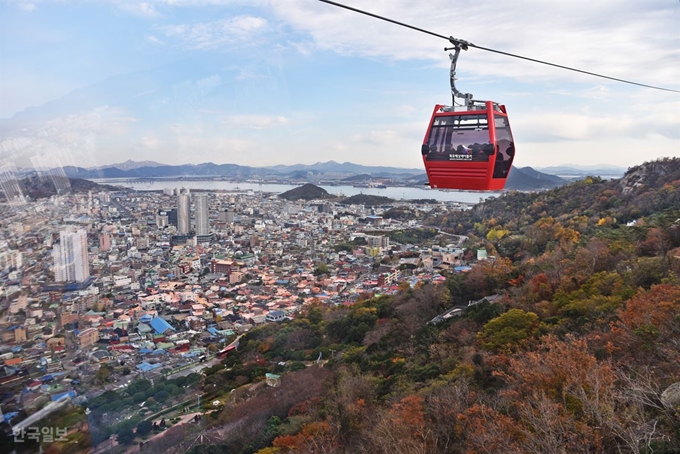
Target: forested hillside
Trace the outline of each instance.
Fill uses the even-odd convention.
[[[450,274],[445,283],[401,284],[398,294],[386,296],[363,295],[353,306],[326,307],[319,301],[294,320],[253,329],[241,339],[239,351],[229,354],[223,363],[207,370],[203,385],[206,402],[218,401],[219,406],[197,425],[179,426],[145,446],[142,452],[239,453],[588,453],[680,453],[680,158],[647,163],[629,170],[623,179],[608,181],[590,178],[540,194],[511,193],[484,203],[469,212],[455,212],[427,220],[428,224],[470,237],[464,246],[469,250],[486,249],[490,259],[476,262],[468,274]],[[427,322],[450,308],[498,294],[434,325]],[[278,387],[265,386],[265,373],[280,374]]]

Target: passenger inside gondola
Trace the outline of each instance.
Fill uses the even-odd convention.
[[[493,153],[493,148],[489,151],[490,144],[488,127],[485,116],[477,115],[467,116],[443,116],[436,118],[432,126],[427,146],[426,159],[430,161],[450,160],[473,161],[489,161],[489,155]]]
[[[507,119],[503,117],[495,117],[495,124],[497,144],[497,154],[493,174],[493,178],[507,178],[508,175],[511,168],[515,152],[514,146]]]
[[[507,178],[509,172],[512,164],[512,160],[514,156],[514,146],[510,141],[509,145],[506,143],[501,144],[500,140],[499,142],[498,148],[499,150],[496,157],[496,161],[494,167],[493,178]]]

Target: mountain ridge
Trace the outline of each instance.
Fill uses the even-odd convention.
[[[407,185],[425,183],[428,179],[421,169],[407,169],[377,166],[365,166],[348,162],[338,163],[334,161],[320,162],[310,165],[299,164],[290,166],[254,167],[235,164],[217,164],[210,162],[195,164],[167,165],[159,163],[126,161],[123,165],[125,169],[113,166],[86,168],[69,166],[63,167],[66,175],[73,178],[94,179],[121,178],[170,178],[193,177],[221,177],[246,178],[277,177],[296,181],[305,180],[315,183],[321,177],[343,181],[366,180],[373,178],[385,178]],[[507,190],[539,190],[553,188],[567,183],[568,180],[538,171],[530,167],[513,167],[506,185]]]

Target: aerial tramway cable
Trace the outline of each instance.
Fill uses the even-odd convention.
[[[446,40],[455,45],[461,46],[465,50],[470,47],[524,60],[555,67],[566,70],[615,81],[647,88],[669,92],[680,93],[680,90],[673,89],[645,84],[613,77],[579,69],[557,64],[498,50],[476,45],[467,41],[446,36],[385,17],[356,8],[329,0],[320,0],[318,1],[342,8],[401,26]]]

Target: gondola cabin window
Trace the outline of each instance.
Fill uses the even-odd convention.
[[[496,160],[494,165],[493,178],[507,178],[515,154],[514,145],[508,121],[506,117],[496,115],[494,118],[495,133],[497,146]]]
[[[490,146],[489,137],[489,127],[486,115],[443,115],[435,118],[430,133],[428,142],[429,150],[426,159],[430,161],[438,161],[443,160],[485,162],[489,160],[488,150]]]

